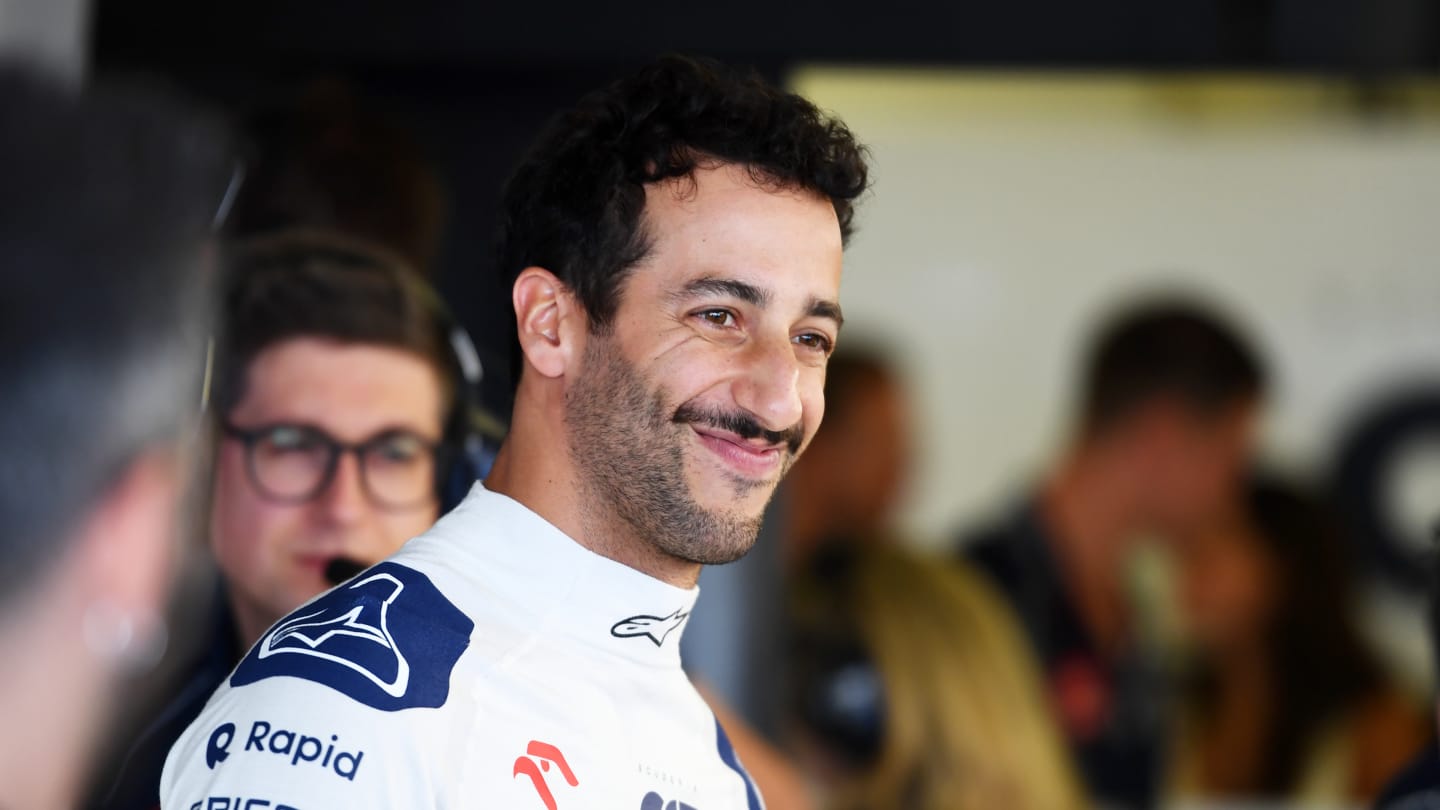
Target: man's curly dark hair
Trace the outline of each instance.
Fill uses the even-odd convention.
[[[552,120],[510,179],[504,193],[499,240],[499,267],[507,287],[528,266],[541,266],[556,274],[577,296],[596,331],[606,330],[617,307],[620,284],[628,270],[647,255],[652,243],[642,224],[646,185],[692,176],[697,169],[717,163],[747,166],[756,181],[770,187],[806,190],[828,198],[835,208],[843,239],[851,234],[854,202],[867,188],[866,152],[842,122],[826,116],[806,99],[775,87],[754,74],[741,74],[710,61],[670,56],[583,99],[576,107]]]

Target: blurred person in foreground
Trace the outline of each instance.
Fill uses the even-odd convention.
[[[158,619],[168,589],[181,496],[188,474],[187,434],[198,412],[210,302],[206,242],[229,172],[219,131],[145,92],[113,89],[75,95],[12,64],[0,67],[0,354],[0,517],[0,658],[0,711],[7,729],[0,741],[0,807],[59,808],[73,805],[117,675],[153,656],[163,628]]]
[[[784,534],[787,562],[792,567],[800,566],[831,541],[856,536],[879,538],[887,535],[912,462],[910,404],[901,377],[888,360],[877,351],[846,347],[837,352],[827,368],[825,387],[827,409],[825,423],[786,481],[783,498]]]
[[[166,753],[250,646],[279,618],[335,584],[331,567],[341,564],[351,573],[378,562],[430,527],[438,516],[445,467],[458,451],[457,420],[464,418],[459,375],[439,299],[401,260],[354,241],[316,231],[294,231],[247,241],[226,250],[224,288],[211,404],[213,452],[207,536],[220,576],[203,647],[158,694],[161,702],[144,712],[142,730],[119,746],[120,772],[101,789],[97,805],[112,810],[146,810],[158,806],[160,777]]]
[[[1173,538],[1212,519],[1234,502],[1252,451],[1253,436],[1265,386],[1265,375],[1254,351],[1233,327],[1201,306],[1183,301],[1154,301],[1127,309],[1102,327],[1091,346],[1082,371],[1077,433],[1056,464],[1010,517],[964,541],[964,554],[991,577],[1016,611],[1040,659],[1055,710],[1093,798],[1118,807],[1151,807],[1157,799],[1163,772],[1165,696],[1163,678],[1141,634],[1140,617],[1131,602],[1127,578],[1133,554],[1147,538]]]
[[[1180,799],[1296,802],[1303,806],[1355,806],[1374,799],[1384,784],[1421,747],[1428,735],[1422,711],[1389,677],[1357,626],[1350,566],[1334,527],[1339,522],[1316,500],[1280,480],[1264,476],[1251,485],[1236,509],[1217,523],[1176,544],[1182,614],[1195,657],[1186,684],[1171,773],[1171,791]]]
[[[506,186],[500,264],[511,281],[522,370],[509,433],[488,479],[433,528],[389,559],[286,618],[265,634],[170,752],[161,795],[173,808],[237,795],[295,807],[635,807],[760,808],[761,801],[721,727],[681,670],[678,644],[702,565],[731,562],[749,551],[774,488],[821,423],[824,369],[842,323],[838,299],[843,246],[867,173],[863,152],[848,131],[802,98],[713,64],[670,56],[586,98],[547,127]]]
[[[826,805],[839,810],[1082,810],[1087,804],[1063,740],[1049,711],[1042,682],[1029,646],[1009,609],[992,587],[966,565],[919,556],[872,537],[836,542],[817,554],[795,580],[792,601],[796,632],[796,707],[805,759],[826,793]]]

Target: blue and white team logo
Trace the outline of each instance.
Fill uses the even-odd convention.
[[[365,596],[341,615],[335,615],[333,610],[310,610],[281,622],[259,643],[258,656],[261,660],[288,654],[307,656],[329,661],[358,673],[391,697],[401,698],[409,688],[410,666],[389,629],[389,611],[406,587],[394,574],[372,572],[346,587],[346,591],[356,591]]]
[[[292,676],[327,685],[362,703],[384,711],[442,706],[447,700],[451,670],[469,642],[473,623],[434,587],[426,575],[402,565],[386,561],[301,608],[273,627],[250,651],[230,679],[233,688],[276,676]]]
[[[237,727],[232,723],[227,722],[217,727],[212,733],[207,744],[206,761],[207,767],[213,770],[216,766],[224,762],[229,756],[229,748],[234,739]]]

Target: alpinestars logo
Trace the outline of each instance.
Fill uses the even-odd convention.
[[[663,617],[648,615],[637,615],[624,619],[612,626],[611,634],[617,638],[636,637],[644,637],[650,639],[657,647],[662,646],[668,636],[686,620],[689,614],[677,608],[673,613]]]
[[[274,676],[292,676],[321,683],[377,709],[387,711],[444,705],[448,696],[450,672],[469,642],[473,623],[436,589],[426,576],[406,566],[387,562],[372,568],[366,575],[331,591],[304,606],[272,628],[247,655],[231,677],[231,686],[238,687]]]

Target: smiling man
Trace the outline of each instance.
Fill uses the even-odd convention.
[[[515,453],[503,454],[491,487],[528,504],[593,550],[678,587],[693,587],[701,564],[731,563],[754,543],[762,513],[778,482],[820,423],[825,366],[840,326],[841,230],[832,201],[806,189],[777,189],[751,168],[701,157],[687,177],[654,183],[645,189],[642,233],[646,255],[624,274],[624,287],[598,295],[591,314],[553,271],[531,264],[516,282],[515,299],[528,367],[519,392],[541,407],[517,411]],[[566,440],[563,447],[524,447],[520,435]],[[543,419],[563,423],[564,431],[544,429]],[[520,434],[522,424],[534,420],[534,429]]]
[[[167,807],[399,807],[614,808],[714,810],[763,806],[726,736],[679,666],[679,642],[702,565],[734,561],[753,545],[766,502],[822,421],[825,366],[840,329],[839,274],[854,201],[866,188],[865,155],[846,129],[798,97],[707,64],[671,57],[588,98],[553,123],[519,167],[505,192],[500,261],[511,282],[522,368],[510,434],[484,487],[401,552],[296,612],[266,633],[171,752],[161,790]]]

